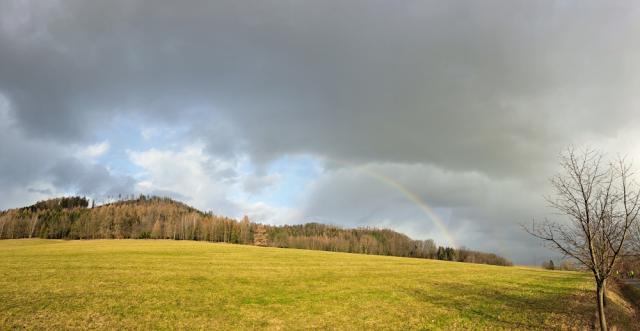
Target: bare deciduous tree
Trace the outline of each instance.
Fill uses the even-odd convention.
[[[30,238],[32,238],[34,234],[35,228],[37,224],[38,220],[38,216],[36,215],[32,215],[29,221],[30,225],[29,239]]]
[[[608,330],[604,309],[606,301],[606,285],[617,261],[623,253],[625,242],[640,212],[638,184],[634,181],[631,167],[623,158],[611,163],[603,163],[603,154],[590,150],[577,152],[573,149],[568,149],[561,159],[562,172],[550,179],[556,195],[547,199],[551,206],[563,215],[567,216],[566,220],[554,222],[547,220],[542,224],[526,230],[531,234],[543,240],[552,248],[580,262],[592,272],[596,283],[598,316],[601,329]]]

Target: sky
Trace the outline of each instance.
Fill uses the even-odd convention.
[[[85,195],[101,203],[119,195],[149,194],[173,197],[205,211],[272,224],[291,224],[315,221],[348,227],[366,226],[391,228],[417,239],[434,239],[438,244],[461,246],[498,253],[522,264],[537,264],[555,255],[521,229],[532,220],[557,217],[543,199],[551,193],[548,178],[558,171],[558,156],[569,146],[588,146],[612,155],[640,157],[640,5],[633,1],[380,1],[373,0],[281,1],[141,1],[137,0],[55,1],[0,1],[0,209],[15,208],[58,195]]]

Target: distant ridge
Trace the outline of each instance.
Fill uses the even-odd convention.
[[[38,202],[32,205],[0,212],[0,239],[30,238],[34,237],[54,239],[159,239],[192,240],[293,248],[432,259],[511,266],[510,261],[498,255],[466,249],[436,246],[433,240],[414,240],[405,235],[389,229],[367,228],[350,229],[317,223],[310,223],[294,225],[272,226],[252,222],[245,216],[241,221],[207,212],[203,212],[186,204],[166,197],[148,196],[141,195],[137,198],[117,201],[90,207],[89,200],[83,197],[62,197]]]

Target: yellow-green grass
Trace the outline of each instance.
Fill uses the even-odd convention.
[[[0,329],[225,329],[461,329],[548,329],[588,322],[592,314],[591,278],[585,273],[549,271],[520,267],[501,267],[417,259],[209,243],[205,242],[154,240],[106,240],[84,241],[34,240],[0,240]]]

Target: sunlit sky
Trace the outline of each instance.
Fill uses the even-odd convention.
[[[518,263],[536,264],[554,255],[521,229],[520,224],[553,216],[542,197],[549,192],[548,178],[556,171],[558,154],[569,145],[595,147],[611,155],[640,156],[640,5],[632,1],[208,1],[0,1],[0,209],[14,208],[59,195],[83,194],[100,202],[119,195],[154,194],[176,198],[200,209],[237,218],[245,214],[258,223],[287,224],[315,221],[344,226],[388,227],[418,239],[432,238],[441,245],[455,244],[502,254]]]

